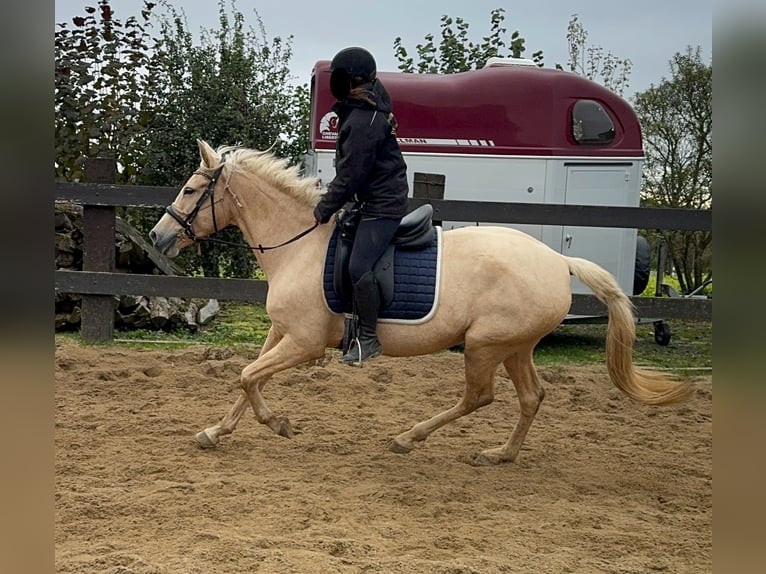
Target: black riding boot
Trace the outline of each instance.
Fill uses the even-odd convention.
[[[377,338],[376,329],[380,304],[380,296],[377,283],[372,272],[367,272],[353,287],[353,293],[355,310],[358,317],[358,336],[353,340],[347,352],[341,357],[341,362],[361,367],[363,361],[381,355],[382,348]]]

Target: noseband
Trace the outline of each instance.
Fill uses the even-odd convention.
[[[210,199],[214,229],[214,233],[218,231],[215,214],[215,210],[213,198],[213,194],[217,181],[223,170],[223,164],[215,170],[212,176],[201,171],[195,171],[194,174],[201,175],[209,179],[208,186],[198,200],[193,209],[185,218],[174,208],[173,204],[167,205],[165,212],[173,218],[180,225],[187,236],[194,241],[199,240],[192,228],[192,224],[206,200]]]

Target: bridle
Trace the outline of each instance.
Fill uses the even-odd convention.
[[[176,209],[172,203],[166,207],[165,212],[173,218],[182,228],[185,234],[191,239],[196,242],[206,238],[197,237],[192,227],[192,224],[206,200],[210,197],[214,230],[214,234],[218,231],[213,198],[213,194],[217,181],[223,170],[223,163],[215,171],[212,176],[202,171],[197,170],[192,174],[201,175],[209,179],[209,183],[205,190],[197,201],[191,212],[184,218]]]
[[[181,227],[184,233],[194,242],[200,242],[204,241],[263,252],[285,246],[303,237],[315,229],[319,224],[318,222],[286,241],[277,245],[264,247],[260,244],[255,247],[245,243],[237,243],[211,237],[201,237],[197,236],[191,225],[205,203],[209,198],[213,221],[214,233],[219,231],[216,220],[215,211],[214,190],[218,180],[223,170],[224,164],[221,164],[211,175],[202,171],[196,170],[193,174],[205,176],[209,181],[207,186],[190,213],[184,217],[177,210],[172,203],[166,207],[165,212],[173,218]]]

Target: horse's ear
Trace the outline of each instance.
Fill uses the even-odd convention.
[[[212,168],[216,166],[219,161],[218,156],[210,145],[206,142],[197,138],[198,149],[199,148],[202,165],[206,167]]]

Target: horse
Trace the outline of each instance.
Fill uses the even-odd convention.
[[[396,357],[425,355],[463,345],[465,383],[461,399],[454,405],[393,438],[389,450],[404,455],[439,428],[493,402],[495,373],[502,363],[516,390],[521,412],[508,440],[501,446],[481,451],[473,460],[486,465],[515,461],[545,394],[533,361],[533,351],[541,339],[561,325],[571,307],[571,275],[589,287],[608,310],[605,356],[607,372],[613,384],[631,399],[646,405],[668,405],[686,400],[692,391],[688,383],[654,372],[639,369],[634,365],[635,319],[633,305],[609,272],[589,260],[562,255],[525,233],[504,226],[474,226],[443,231],[438,305],[428,321],[416,323],[378,323],[378,335],[385,356]],[[322,281],[324,258],[336,221],[319,226],[312,213],[321,193],[318,178],[304,176],[299,168],[269,152],[238,146],[211,147],[206,141],[197,140],[201,161],[149,234],[155,247],[170,258],[199,241],[214,240],[214,234],[228,225],[238,226],[269,282],[265,308],[272,323],[257,359],[242,370],[240,380],[242,392],[227,414],[215,425],[197,432],[195,439],[200,448],[214,447],[222,436],[233,432],[249,403],[257,420],[282,437],[292,438],[293,430],[287,417],[275,415],[264,400],[263,389],[273,375],[292,367],[325,357],[328,348],[339,348],[344,335],[344,315],[328,308]]]

